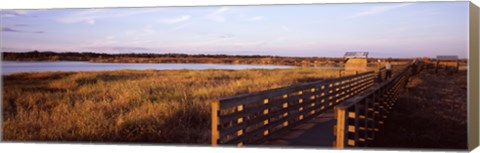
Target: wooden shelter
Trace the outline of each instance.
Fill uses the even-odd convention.
[[[364,71],[368,70],[367,69],[368,63],[368,52],[346,52],[344,56],[345,68],[345,70]]]

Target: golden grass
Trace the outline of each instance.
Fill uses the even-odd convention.
[[[298,69],[258,70],[156,70],[135,71],[131,70],[95,72],[77,72],[65,73],[61,72],[23,73],[4,76],[3,97],[3,140],[10,141],[88,141],[111,142],[148,142],[171,143],[205,144],[210,142],[210,103],[216,98],[258,91],[334,77],[338,76],[338,70],[307,69],[299,68]]]

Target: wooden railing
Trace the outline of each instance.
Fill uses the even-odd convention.
[[[456,72],[459,72],[460,62],[460,60],[456,59],[445,60],[437,59],[436,58],[435,65],[435,73],[438,73],[438,70],[441,69],[442,66],[445,71],[447,71],[448,70]]]
[[[319,81],[305,84],[286,87],[220,99],[212,103],[212,145],[223,144],[237,145],[239,146],[247,144],[259,144],[272,137],[274,134],[294,126],[304,121],[312,118],[353,96],[364,91],[372,86],[377,78],[376,74],[370,71],[359,74],[333,79]]]
[[[360,146],[367,146],[369,142],[373,141],[376,133],[380,130],[381,125],[383,125],[390,112],[398,98],[400,90],[405,86],[411,74],[415,74],[422,70],[423,66],[418,63],[414,66],[412,63],[407,65],[389,79],[374,86],[363,94],[351,98],[335,107],[335,112],[337,123],[334,129],[334,134],[336,138],[334,145],[336,148],[340,148]]]

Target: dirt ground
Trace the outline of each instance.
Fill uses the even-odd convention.
[[[424,70],[419,74],[411,78],[406,88],[394,107],[392,113],[386,121],[385,126],[381,129],[371,147],[391,148],[434,149],[467,149],[467,71],[461,71],[457,73],[452,72],[440,71],[436,74],[434,70]]]

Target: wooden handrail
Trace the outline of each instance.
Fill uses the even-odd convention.
[[[358,95],[335,107],[335,114],[337,121],[334,132],[336,139],[334,143],[334,147],[339,148],[362,146],[367,146],[369,142],[373,141],[376,133],[380,130],[380,128],[384,123],[399,96],[400,91],[406,84],[410,76],[417,73],[423,69],[421,63],[415,63],[418,68],[412,70],[413,63],[408,64],[391,78],[376,85],[361,95]]]
[[[324,80],[320,81],[269,90],[230,97],[220,99],[212,103],[212,145],[224,144],[237,145],[239,146],[247,144],[259,144],[272,137],[274,133],[287,129],[314,117],[351,97],[360,93],[373,86],[376,76],[375,72],[369,71],[360,74],[333,79]]]

